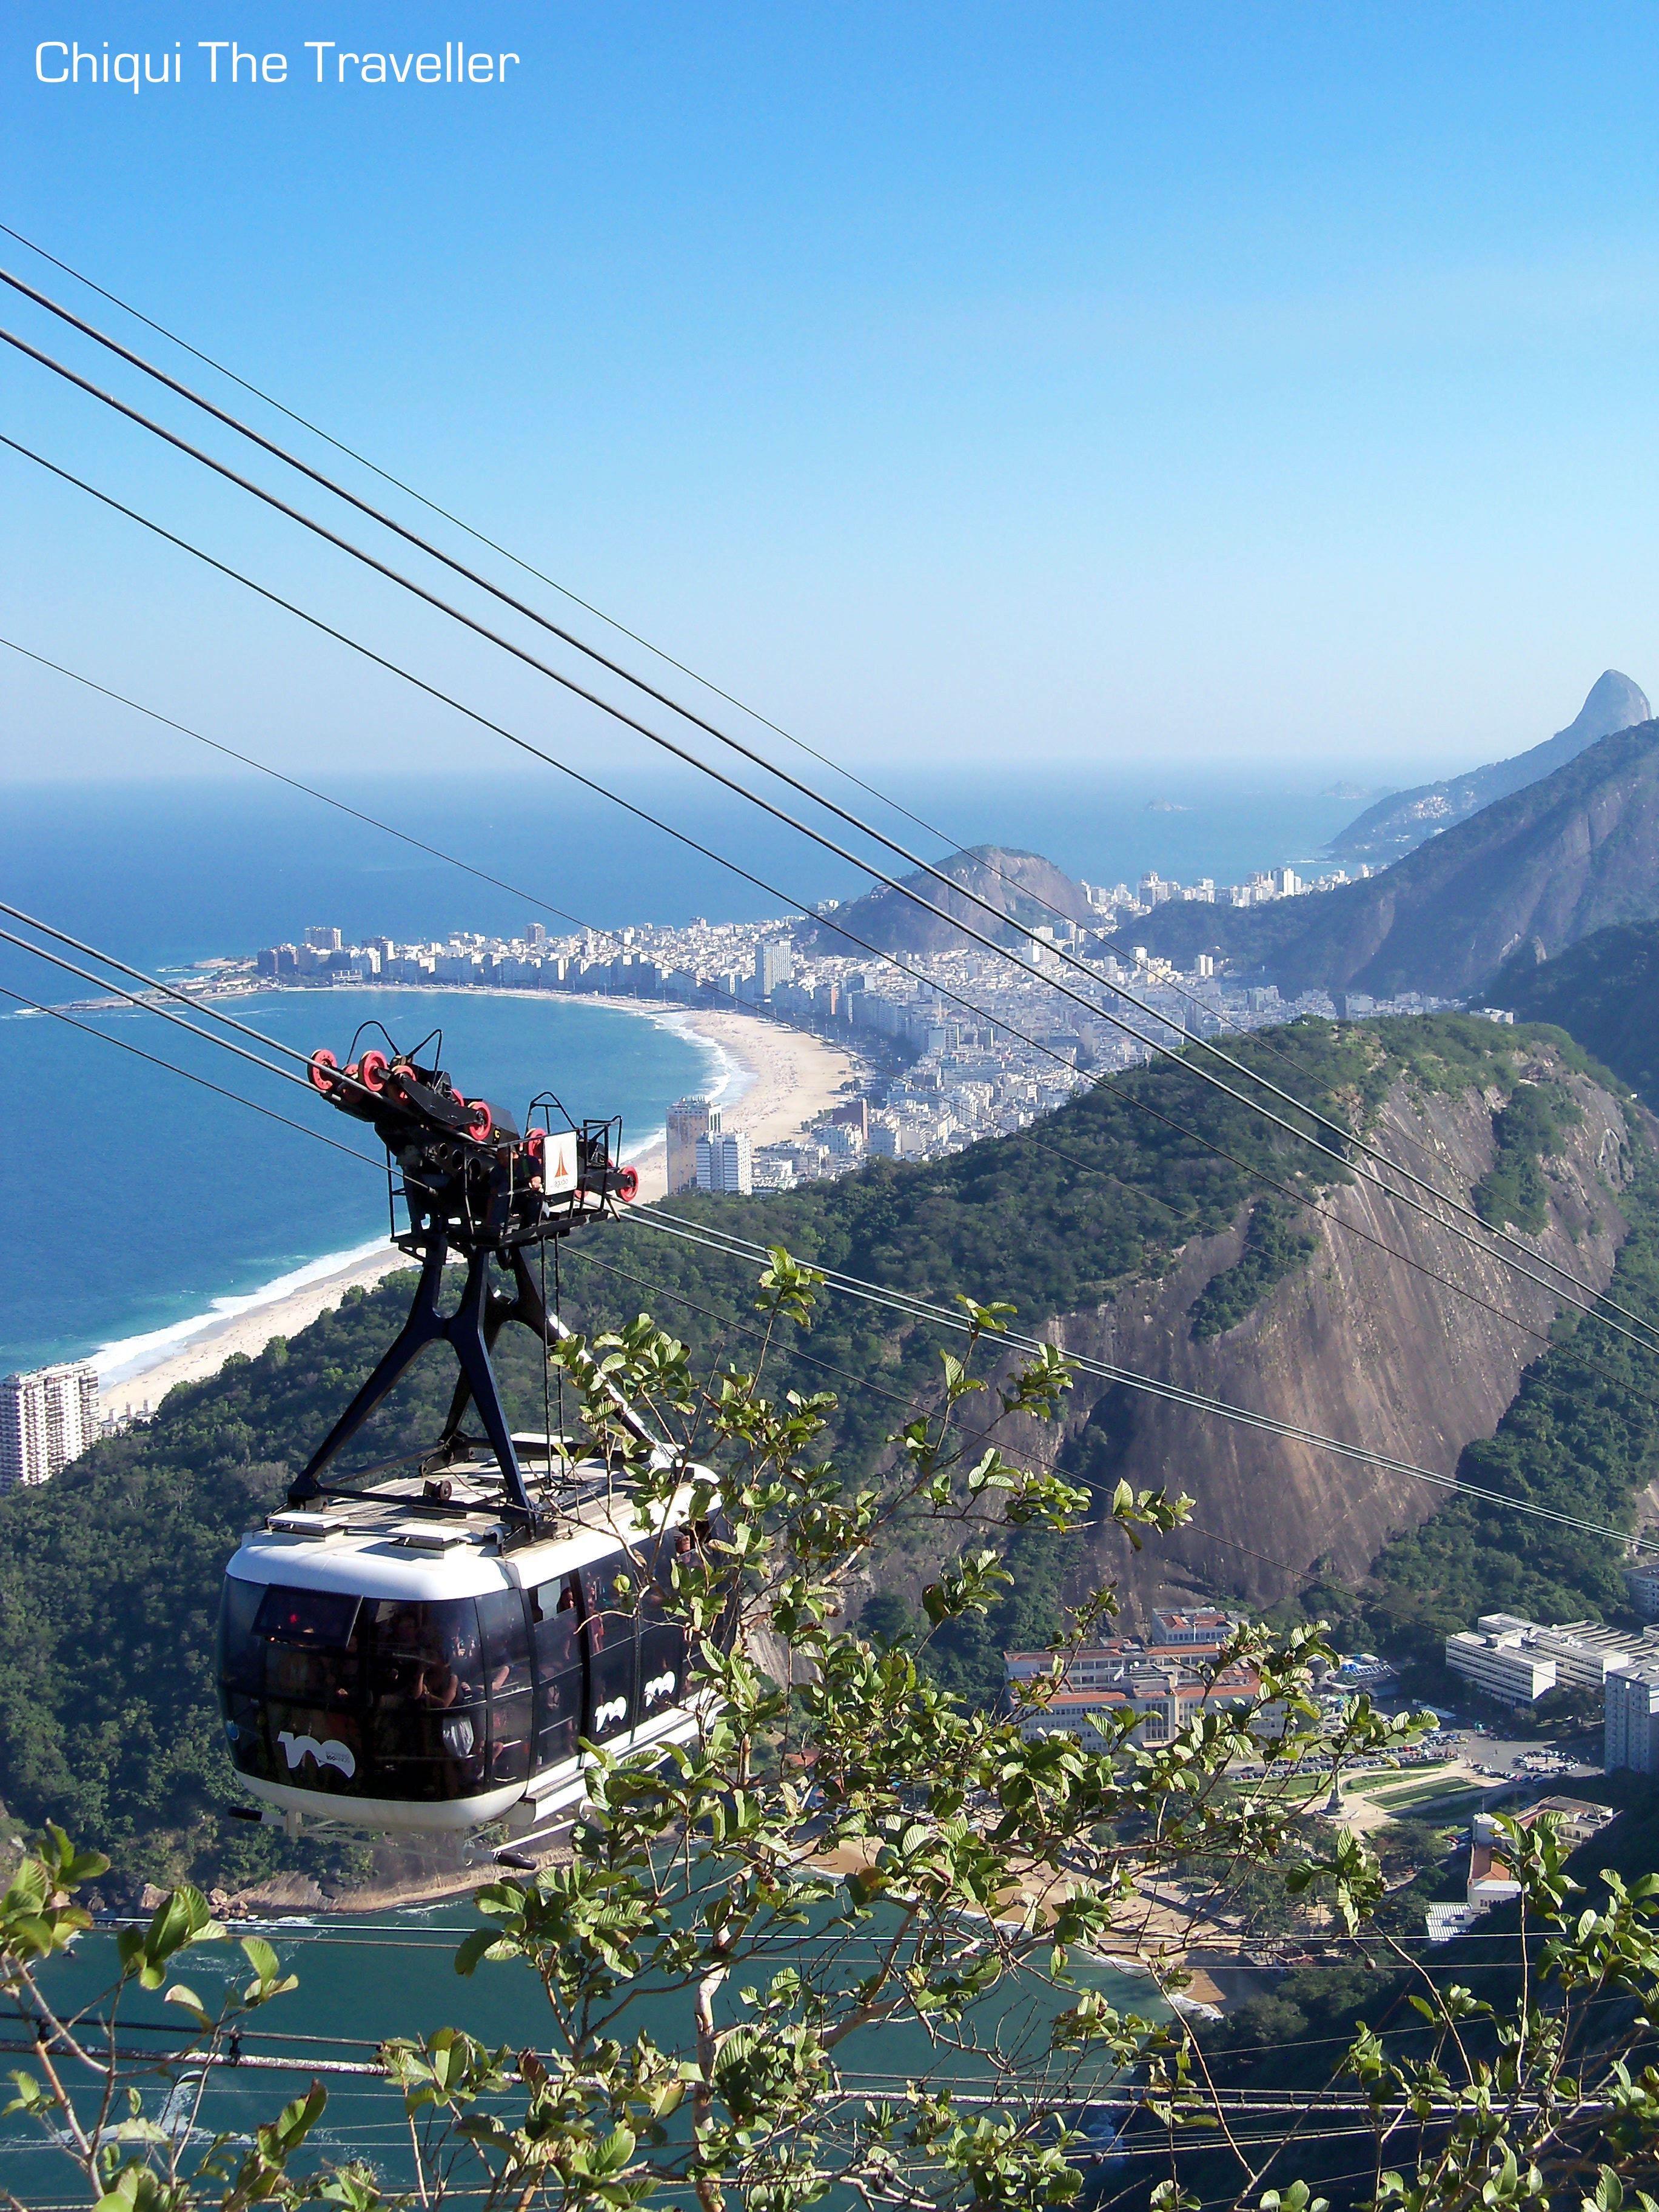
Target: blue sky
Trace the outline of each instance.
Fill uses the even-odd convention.
[[[64,6],[28,0],[0,42],[1,217],[811,739],[864,764],[1087,763],[1407,781],[1521,749],[1566,722],[1604,665],[1659,684],[1652,520],[1659,505],[1659,238],[1651,131],[1659,21],[1650,8],[1408,7],[335,7]],[[479,744],[452,719],[2,451],[4,633],[218,736],[311,768],[433,769]],[[589,715],[12,356],[0,362],[0,425],[527,732],[628,759]],[[197,772],[192,750],[3,656],[4,771],[17,778]],[[506,86],[317,85],[305,37],[403,56],[456,38],[522,56]],[[37,81],[38,40],[185,54],[185,82],[140,91]],[[18,302],[0,319],[224,454],[236,446]],[[288,54],[285,84],[210,86],[198,39]],[[84,310],[90,296],[3,239],[0,260]]]

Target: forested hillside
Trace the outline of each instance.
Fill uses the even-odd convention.
[[[1649,1106],[1659,1110],[1659,922],[1644,921],[1601,929],[1552,958],[1542,958],[1542,947],[1530,943],[1513,955],[1490,987],[1494,1003],[1514,1010],[1521,1020],[1549,1022],[1565,1029],[1638,1092]]]
[[[211,1705],[210,1672],[218,1580],[241,1529],[269,1510],[397,1326],[407,1279],[356,1296],[295,1338],[168,1396],[152,1424],[99,1445],[52,1485],[0,1500],[0,1797],[26,1821],[51,1815],[127,1861],[230,1875],[250,1870],[273,1849],[269,1836],[221,1822],[218,1808],[234,1794]],[[1023,1324],[1097,1313],[1130,1285],[1187,1285],[1195,1250],[1212,1254],[1194,1278],[1186,1330],[1206,1345],[1247,1340],[1260,1304],[1284,1296],[1307,1263],[1303,1210],[1279,1198],[1253,1213],[1267,1177],[1312,1194],[1340,1171],[1167,1065],[1094,1092],[1028,1131],[924,1167],[878,1162],[845,1181],[755,1200],[684,1198],[666,1209],[895,1286],[948,1300],[958,1291],[1014,1301]],[[1521,1069],[1541,1049],[1565,1066],[1562,1039],[1448,1018],[1376,1025],[1304,1024],[1240,1048],[1247,1057],[1280,1045],[1294,1065],[1264,1061],[1322,1111],[1370,1120],[1402,1085],[1451,1101],[1513,1098]],[[570,1240],[560,1261],[566,1314],[595,1329],[647,1310],[690,1343],[703,1368],[753,1359],[752,1270],[631,1221]],[[884,1437],[937,1389],[939,1339],[868,1304],[826,1297],[810,1336],[773,1353],[771,1385],[835,1391],[836,1449],[849,1468],[878,1464]],[[1567,1346],[1530,1377],[1516,1419],[1542,1425],[1482,1478],[1617,1516],[1645,1465],[1650,1435],[1620,1393],[1594,1379],[1580,1389]],[[1017,1587],[989,1623],[958,1633],[940,1662],[960,1686],[984,1693],[1003,1644],[1049,1635],[1079,1553],[1024,1536],[1014,1547]],[[1392,1589],[1461,1600],[1485,1546],[1510,1548],[1512,1530],[1443,1518],[1446,1534],[1383,1570]],[[429,1354],[362,1438],[364,1462],[417,1448],[434,1434],[451,1382],[442,1359]],[[1080,1393],[1064,1450],[1089,1479],[1111,1480],[1110,1407],[1096,1386]],[[1599,1604],[1607,1576],[1546,1533],[1526,1538],[1527,1573]],[[543,1426],[541,1370],[522,1332],[507,1332],[501,1360],[515,1422]],[[1633,1200],[1643,1230],[1620,1262],[1625,1295],[1658,1302],[1652,1241],[1653,1198],[1644,1176]],[[1137,1100],[1224,1146],[1231,1160],[1136,1108]]]

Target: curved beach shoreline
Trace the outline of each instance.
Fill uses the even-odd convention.
[[[316,1261],[258,1291],[216,1302],[215,1310],[146,1339],[125,1340],[93,1355],[100,1369],[105,1417],[143,1416],[178,1384],[204,1380],[236,1353],[256,1356],[275,1335],[291,1336],[334,1306],[354,1287],[368,1288],[410,1261],[386,1242]],[[665,1003],[601,998],[592,1001],[673,1027],[711,1048],[709,1094],[720,1103],[727,1127],[744,1130],[757,1146],[777,1142],[794,1133],[836,1101],[854,1065],[850,1054],[823,1040],[740,1012],[690,1010]],[[665,1136],[660,1130],[627,1154],[641,1175],[641,1197],[653,1200],[665,1194]]]

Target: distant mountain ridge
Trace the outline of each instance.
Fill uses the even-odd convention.
[[[1603,927],[1659,917],[1659,721],[1651,720],[1597,740],[1552,774],[1485,806],[1372,878],[1317,895],[1240,911],[1173,901],[1121,934],[1188,965],[1196,951],[1218,951],[1237,969],[1263,969],[1285,990],[1355,988],[1387,996],[1408,988],[1460,998],[1482,990],[1504,961],[1534,937],[1549,957]]]
[[[940,872],[991,905],[1017,927],[1003,931],[971,898],[947,890],[922,871],[902,879],[926,904],[926,908],[896,890],[880,889],[825,916],[811,917],[793,932],[798,945],[828,954],[846,953],[855,957],[868,945],[885,953],[915,954],[959,950],[966,942],[954,921],[1012,941],[1023,931],[1055,924],[1056,914],[1082,923],[1091,913],[1080,886],[1048,860],[1027,851],[982,844],[963,851],[938,864]]]
[[[1331,842],[1331,854],[1341,861],[1387,865],[1490,804],[1550,775],[1601,738],[1650,720],[1653,709],[1642,689],[1618,671],[1607,670],[1595,681],[1574,722],[1524,753],[1413,789],[1393,793],[1364,811]]]

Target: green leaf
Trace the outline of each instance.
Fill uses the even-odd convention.
[[[259,1936],[246,1936],[240,1939],[240,1946],[254,1972],[263,1982],[276,1978],[279,1970],[278,1956],[274,1948],[268,1942]]]

